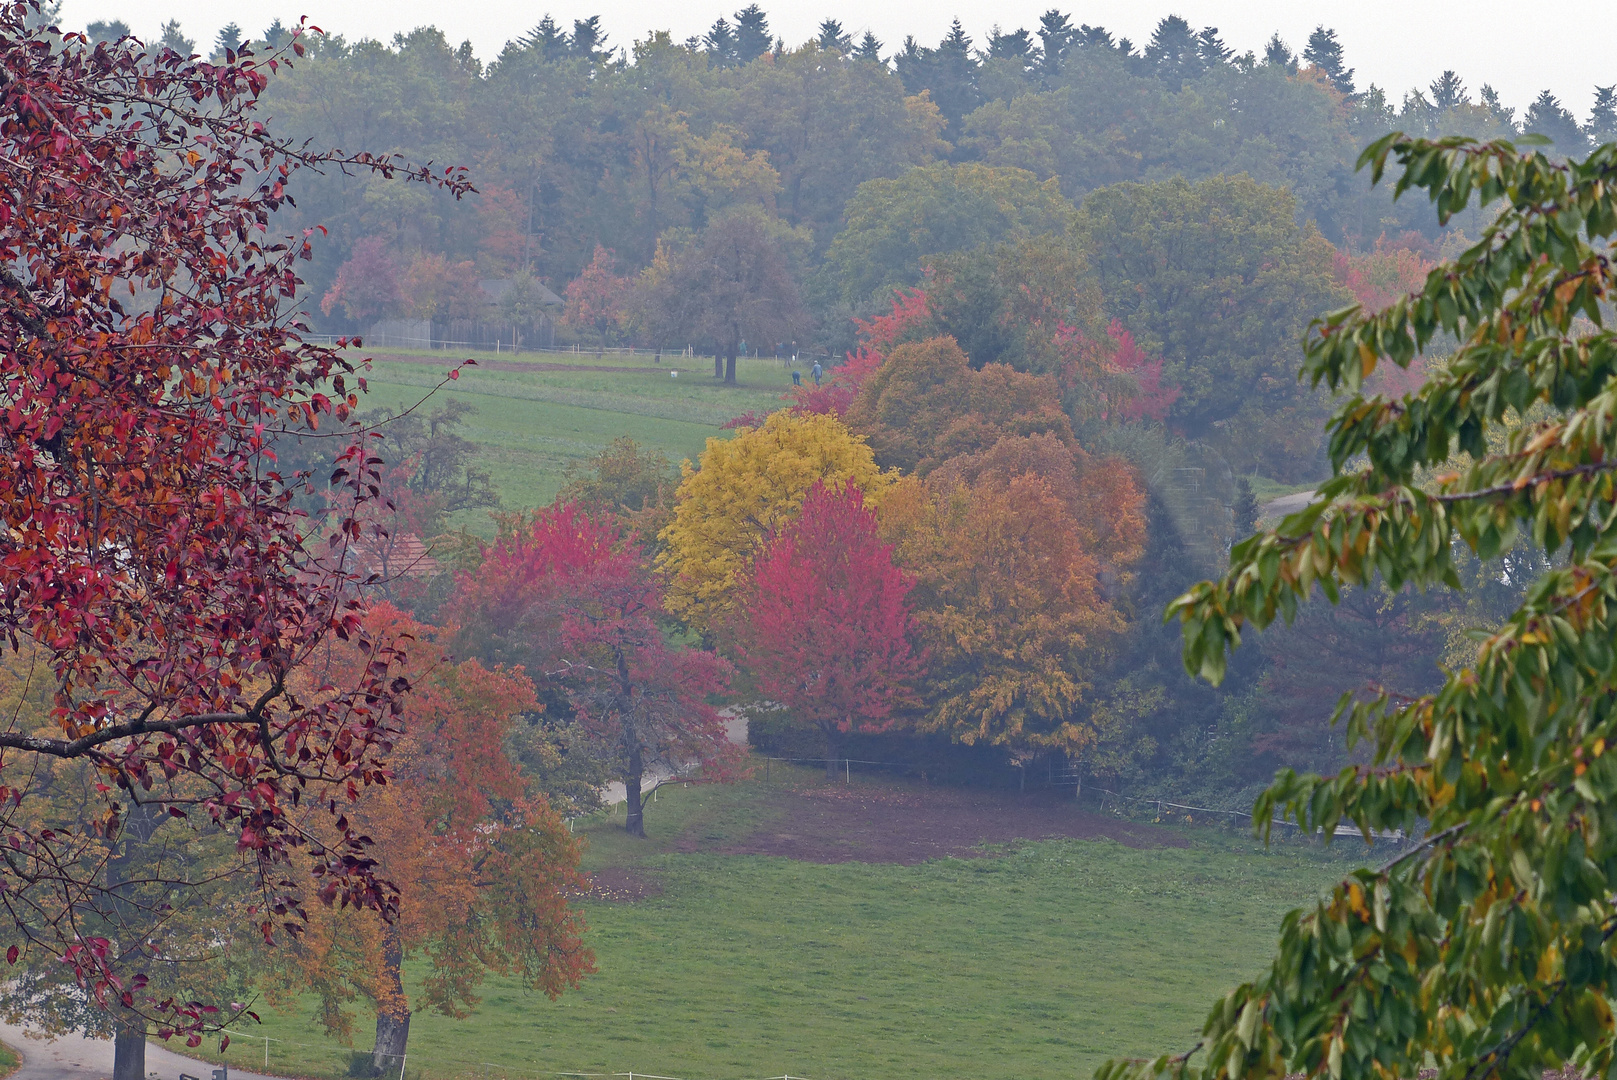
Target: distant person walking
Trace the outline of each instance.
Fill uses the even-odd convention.
[[[800,371],[794,368],[791,373],[793,386],[802,386]]]
[[[823,370],[821,364],[817,358],[812,367],[811,372],[814,382],[818,388],[821,384]]]

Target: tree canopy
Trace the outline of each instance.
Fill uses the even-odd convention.
[[[1476,243],[1429,275],[1420,289],[1377,313],[1348,308],[1313,324],[1303,370],[1310,381],[1346,392],[1329,423],[1333,476],[1317,503],[1235,546],[1227,575],[1189,590],[1169,610],[1182,623],[1186,668],[1217,681],[1244,631],[1290,618],[1317,588],[1333,601],[1345,587],[1458,589],[1463,552],[1487,563],[1506,556],[1517,537],[1547,558],[1507,619],[1477,635],[1473,657],[1428,694],[1344,701],[1338,710],[1349,738],[1365,742],[1369,759],[1329,777],[1282,772],[1254,808],[1261,824],[1278,812],[1310,831],[1348,822],[1366,835],[1424,828],[1421,842],[1376,868],[1356,871],[1316,905],[1287,916],[1270,971],[1234,990],[1212,1010],[1194,1055],[1105,1068],[1103,1079],[1132,1075],[1376,1077],[1435,1065],[1438,1076],[1527,1078],[1564,1065],[1592,1075],[1611,1068],[1614,1046],[1612,936],[1614,763],[1612,605],[1617,592],[1611,416],[1617,411],[1617,339],[1605,324],[1612,292],[1612,236],[1617,233],[1617,144],[1565,163],[1500,142],[1385,137],[1362,156],[1377,180],[1391,163],[1397,192],[1422,191],[1445,220],[1477,201],[1495,215]],[[1395,400],[1364,389],[1381,364],[1406,367],[1445,334],[1459,345],[1417,392]]]

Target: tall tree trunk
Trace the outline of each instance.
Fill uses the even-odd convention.
[[[725,383],[734,386],[737,382],[737,346],[731,345],[727,351]]]
[[[626,813],[625,832],[632,836],[644,838],[642,789],[643,773],[643,758],[640,750],[637,746],[630,751],[625,778],[626,798]]]
[[[715,347],[715,379],[722,379],[724,375],[724,359],[723,355],[724,349]]]
[[[118,943],[120,962],[128,954],[131,945],[137,946],[145,935],[138,921],[138,908],[129,894],[134,861],[161,822],[162,808],[153,802],[131,807],[124,822],[119,845],[107,864],[107,878],[112,896],[116,922],[112,935]],[[119,1010],[115,1015],[113,1080],[145,1080],[147,1019],[133,1012]]]
[[[146,1080],[145,1059],[147,1028],[145,1019],[140,1017],[130,1017],[116,1027],[114,1037],[114,1063],[112,1080]]]
[[[389,924],[385,931],[382,980],[384,993],[378,1007],[372,1065],[377,1074],[387,1075],[402,1067],[407,1048],[411,1014],[402,984],[402,940],[396,924]]]

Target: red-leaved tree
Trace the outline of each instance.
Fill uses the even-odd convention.
[[[623,537],[609,515],[589,513],[573,504],[561,504],[541,511],[486,550],[480,570],[461,574],[448,609],[467,645],[497,660],[523,663],[536,678],[547,676],[559,685],[611,775],[624,784],[628,807],[626,831],[644,837],[643,809],[656,784],[697,766],[708,780],[727,776],[739,755],[727,739],[722,717],[708,699],[728,689],[729,663],[709,651],[672,644],[665,629],[660,586],[636,537]]]
[[[398,268],[386,249],[386,243],[381,237],[366,237],[355,242],[350,258],[339,267],[337,278],[321,300],[321,310],[328,315],[339,306],[350,319],[361,320],[378,318],[388,314],[403,300]]]
[[[187,880],[164,881],[162,905],[133,903],[137,882],[115,879],[162,821],[228,834],[257,879],[256,932],[297,931],[309,882],[290,871],[295,845],[322,901],[393,911],[397,898],[340,808],[382,773],[405,683],[394,647],[367,634],[341,556],[359,531],[352,509],[369,498],[379,462],[358,448],[341,457],[338,478],[351,497],[328,549],[305,549],[306,527],[265,443],[291,420],[301,429],[345,420],[362,385],[340,352],[303,342],[291,299],[310,238],[276,239],[272,222],[299,170],[329,166],[411,176],[461,193],[469,188],[460,172],[411,171],[392,158],[312,152],[272,137],[251,114],[272,70],[304,50],[300,42],[262,63],[245,50],[213,65],[129,41],[96,44],[34,25],[31,5],[0,6],[0,436],[0,651],[50,684],[49,726],[0,729],[0,893],[19,970],[71,972],[82,997],[118,1016],[120,1076],[135,1068],[149,1019],[191,1038],[235,1015],[197,996],[160,993],[157,973],[180,959],[158,953],[147,930],[181,905]],[[34,759],[87,761],[96,771],[102,808],[65,829],[39,827]],[[292,696],[287,678],[335,633],[366,654],[350,684]],[[329,806],[334,827],[320,841],[290,822],[290,804]]]
[[[856,486],[835,490],[818,483],[808,492],[799,516],[769,540],[755,560],[735,631],[740,658],[753,670],[761,696],[787,710],[795,721],[817,727],[826,739],[826,775],[832,775],[840,735],[849,731],[876,732],[888,729],[914,699],[911,682],[921,671],[923,657],[912,648],[908,577],[892,560],[893,547],[880,539],[876,520]]]

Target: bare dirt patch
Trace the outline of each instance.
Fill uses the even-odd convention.
[[[745,839],[714,844],[687,837],[676,846],[681,852],[710,851],[726,854],[766,854],[819,863],[861,862],[914,864],[941,857],[977,857],[995,854],[992,847],[1017,841],[1056,838],[1111,839],[1130,847],[1185,846],[1185,841],[1169,832],[1082,812],[1059,798],[951,789],[880,789],[857,784],[850,786],[833,785],[784,791],[778,796],[781,813]]]
[[[653,876],[641,871],[620,867],[607,867],[590,873],[591,883],[589,888],[579,895],[585,898],[611,902],[633,902],[661,894],[663,890],[661,883]]]

